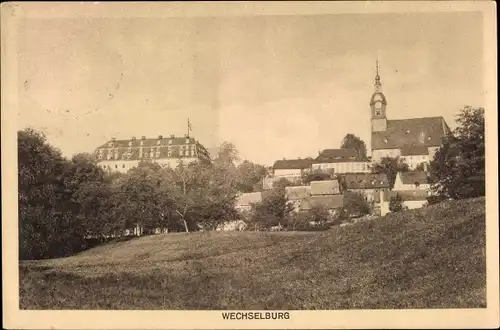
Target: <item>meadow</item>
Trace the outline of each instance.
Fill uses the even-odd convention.
[[[404,211],[342,227],[338,226],[323,232],[212,232],[177,233],[134,238],[126,241],[108,243],[66,258],[20,262],[20,309],[136,309],[147,310],[170,309],[204,310],[221,309],[340,309],[477,308],[486,306],[485,197],[444,202],[417,210]]]

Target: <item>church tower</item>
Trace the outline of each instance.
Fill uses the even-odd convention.
[[[371,120],[372,132],[386,131],[387,127],[386,107],[387,103],[384,95],[381,91],[381,84],[380,80],[378,62],[377,58],[376,66],[375,91],[372,96],[370,101],[371,115]]]

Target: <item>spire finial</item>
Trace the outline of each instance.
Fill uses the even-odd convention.
[[[378,57],[377,55],[376,64],[376,72],[375,83],[376,91],[379,92],[380,90],[381,85],[379,73],[379,64]]]

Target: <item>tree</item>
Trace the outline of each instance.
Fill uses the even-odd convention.
[[[359,157],[362,158],[366,158],[367,152],[366,146],[365,142],[355,135],[350,133],[343,138],[341,145],[341,149],[355,149],[357,152]]]
[[[389,206],[389,210],[392,212],[398,212],[403,210],[404,208],[403,200],[399,194],[395,195],[397,196],[392,196],[390,199]]]
[[[370,213],[370,206],[363,195],[359,193],[353,192],[344,192],[344,209],[346,217],[361,216]]]
[[[261,202],[252,205],[252,218],[253,222],[265,228],[269,228],[275,226],[282,226],[293,211],[293,205],[291,204],[286,196],[284,186],[280,186],[278,185],[264,194]]]
[[[236,167],[237,183],[237,188],[239,191],[245,193],[257,191],[256,187],[259,182],[266,176],[267,171],[265,167],[261,165],[255,164],[247,160],[245,160],[240,164]]]
[[[480,196],[484,196],[485,192],[485,152],[484,109],[466,106],[459,113],[456,121],[458,125],[454,132],[445,138],[442,146],[436,153],[429,167],[430,177],[432,184],[431,188],[441,199],[448,198],[460,199]]]
[[[230,142],[226,141],[224,141],[220,146],[217,158],[214,161],[214,163],[221,163],[227,165],[234,165],[234,162],[239,160],[239,153],[234,144]]]
[[[18,179],[19,217],[20,221],[19,228],[19,259],[36,259],[52,257],[65,256],[81,250],[84,243],[84,238],[81,228],[81,224],[76,216],[77,209],[70,199],[73,187],[67,184],[69,183],[67,172],[71,172],[71,164],[63,158],[59,150],[47,143],[45,135],[32,129],[26,129],[18,132]]]
[[[380,162],[373,165],[372,169],[372,173],[385,173],[387,176],[391,190],[394,185],[396,177],[398,172],[407,172],[409,169],[408,165],[404,161],[404,160],[398,157],[383,157]]]

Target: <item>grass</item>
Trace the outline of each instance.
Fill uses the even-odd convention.
[[[27,309],[233,309],[381,309],[404,308],[477,308],[486,306],[485,225],[485,199],[479,198],[459,201],[449,201],[422,209],[403,212],[321,232],[206,232],[170,234],[145,237],[101,246],[67,258],[20,262],[20,309]]]

